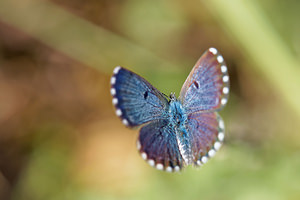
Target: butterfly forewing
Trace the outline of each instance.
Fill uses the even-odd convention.
[[[137,145],[142,157],[152,166],[160,170],[164,170],[170,172],[175,171],[179,171],[183,166],[184,162],[179,150],[177,142],[174,128],[172,128],[167,120],[159,120],[150,123],[145,126],[141,128],[140,133],[138,140],[138,145]]]
[[[198,112],[199,113],[193,113],[188,115],[188,128],[190,132],[190,138],[193,157],[194,164],[200,165],[206,162],[210,157],[214,156],[215,152],[221,147],[222,142],[224,138],[224,124],[220,116],[215,112],[206,113],[202,113]]]
[[[154,120],[166,118],[166,111],[168,102],[161,92],[154,88],[151,84],[141,77],[134,73],[128,70],[121,67],[117,67],[114,69],[114,73],[111,79],[111,94],[113,97],[112,101],[116,109],[116,114],[121,118],[123,123],[127,126],[131,127],[140,125],[147,122]]]
[[[197,111],[205,112],[217,110],[222,108],[227,102],[229,91],[229,78],[226,65],[222,56],[218,52],[215,48],[210,48],[199,59],[190,73],[183,86],[180,93],[180,98],[184,107],[188,113],[199,112]]]

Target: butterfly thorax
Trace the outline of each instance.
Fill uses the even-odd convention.
[[[174,127],[176,133],[176,137],[179,149],[182,156],[186,164],[190,164],[192,159],[191,158],[191,151],[190,144],[187,127],[187,116],[184,107],[183,107],[181,102],[175,98],[172,98],[172,95],[169,104],[169,120],[170,118],[169,124],[173,127]]]
[[[169,117],[171,125],[178,129],[185,129],[186,124],[187,120],[187,115],[186,117],[185,111],[180,101],[176,99],[171,99],[169,105]]]

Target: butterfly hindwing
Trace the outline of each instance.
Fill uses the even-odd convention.
[[[134,73],[128,70],[121,67],[117,67],[114,69],[114,73],[111,79],[111,93],[113,97],[113,103],[116,108],[116,114],[121,118],[123,123],[127,126],[132,127],[137,126],[150,121],[165,118],[166,109],[168,102],[161,92],[154,88],[151,84],[141,77]]]
[[[178,145],[176,139],[175,130],[169,124],[167,120],[157,120],[159,121],[154,121],[148,124],[141,128],[140,133],[138,140],[138,144],[137,145],[142,157],[152,166],[160,170],[164,170],[168,172],[179,171],[183,166],[184,162],[179,150]]]
[[[188,128],[190,132],[191,149],[192,151],[194,164],[200,165],[207,162],[208,158],[212,157],[221,146],[224,138],[224,123],[220,116],[216,112],[204,113],[193,113],[188,115]]]
[[[227,102],[229,91],[229,78],[226,65],[222,56],[218,52],[215,48],[210,48],[199,59],[190,73],[183,86],[180,93],[180,97],[181,101],[187,112],[187,113],[191,113],[201,111],[213,111],[217,109],[221,109]]]

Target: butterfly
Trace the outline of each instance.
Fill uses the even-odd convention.
[[[221,110],[228,101],[229,89],[229,77],[227,67],[221,54],[214,48],[209,48],[198,60],[183,85],[178,99],[173,92],[169,97],[162,93],[143,78],[131,71],[119,66],[113,70],[113,74],[110,81],[111,85],[110,92],[112,96],[112,102],[115,107],[116,115],[121,119],[123,124],[131,129],[142,125],[137,142],[137,148],[142,158],[148,162],[151,166],[159,170],[164,170],[168,172],[175,172],[179,171],[188,165],[200,166],[207,162],[209,158],[213,157],[220,148],[224,139],[224,123],[217,111]]]

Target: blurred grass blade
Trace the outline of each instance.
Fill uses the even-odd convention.
[[[112,68],[118,65],[137,68],[145,73],[154,73],[158,76],[158,80],[164,79],[165,73],[173,73],[178,74],[181,70],[174,65],[160,58],[149,51],[126,40],[106,30],[67,12],[51,2],[39,0],[28,0],[24,1],[10,0],[0,0],[0,20],[15,27],[53,48],[58,50],[76,60],[102,71],[111,72]]]
[[[216,0],[212,0],[210,1],[202,1],[221,22],[223,26],[241,46],[247,56],[255,63],[254,65],[271,83],[274,87],[274,90],[285,99],[297,114],[300,118],[300,75],[299,62],[296,58],[292,56],[290,49],[287,46],[280,38],[276,31],[271,25],[271,24],[263,14],[264,13],[256,3],[255,1],[235,0],[230,1]]]

